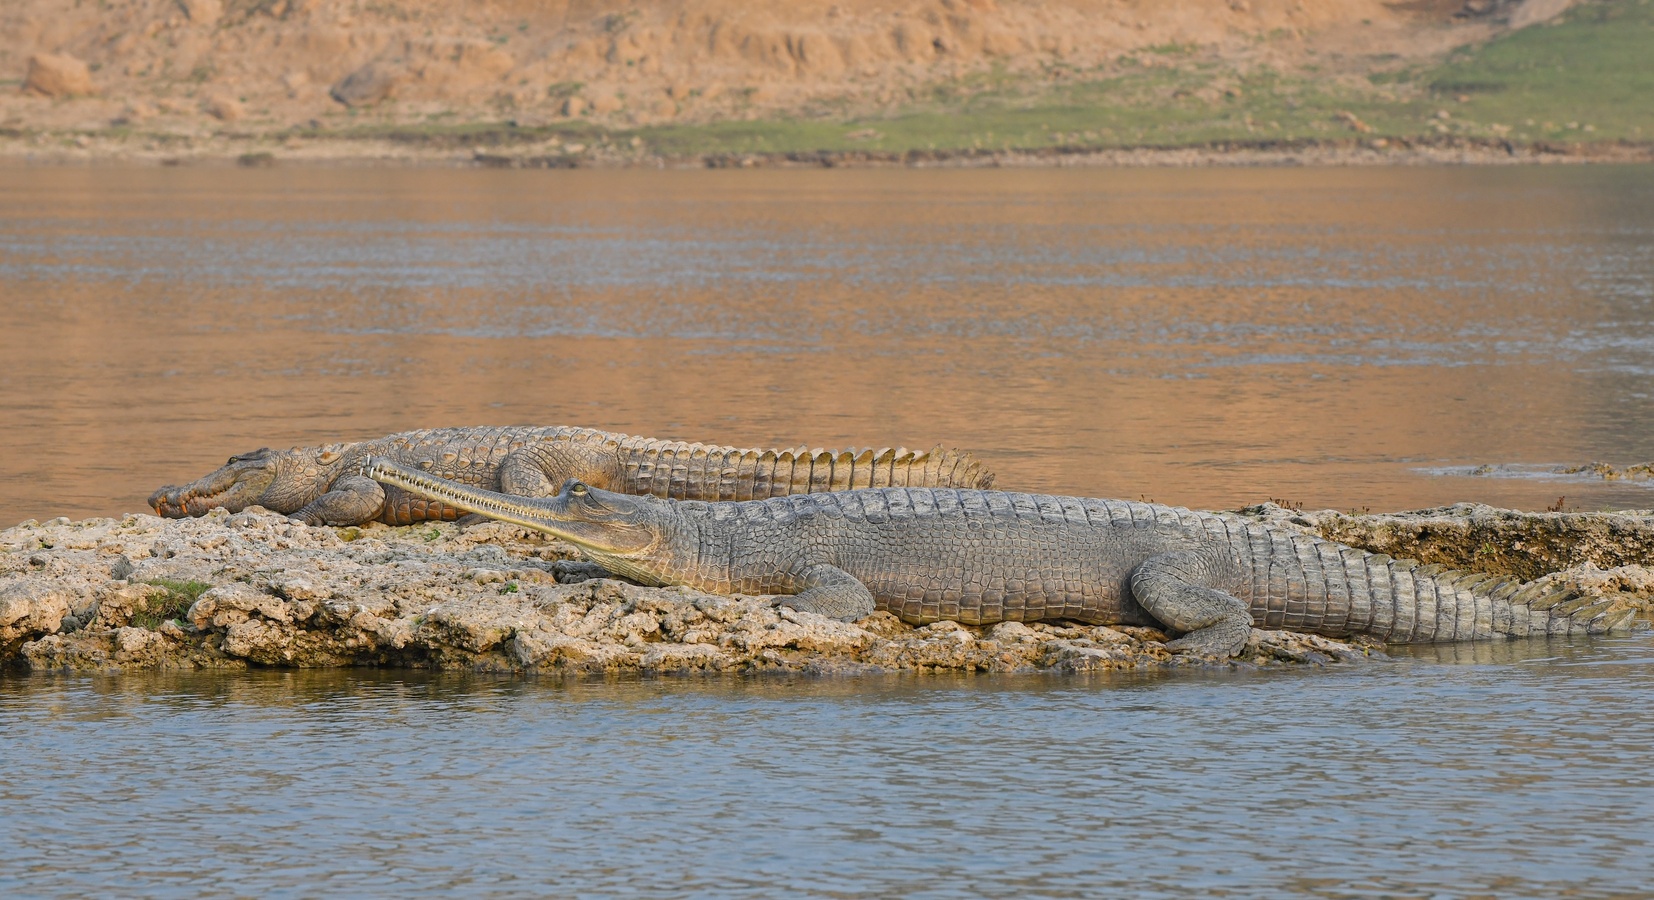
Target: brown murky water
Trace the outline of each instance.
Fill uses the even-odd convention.
[[[953,443],[979,449],[1007,486],[1225,507],[1276,497],[1320,506],[1400,508],[1471,499],[1507,505],[1654,506],[1647,486],[1546,479],[1533,466],[1654,460],[1654,167],[1495,171],[577,172],[0,169],[0,521],[136,511],[158,483],[201,475],[235,451],[459,423],[560,422],[736,443]],[[0,674],[0,897],[345,895],[1251,897],[1645,896],[1650,882],[1654,647],[1647,631],[1618,638],[1448,647],[1335,671],[1188,673],[1175,677],[738,679],[573,682],[359,671],[159,674],[118,678]],[[1513,477],[1467,477],[1485,462]]]
[[[1646,713],[1654,662],[1646,635],[1611,640],[1490,644],[1341,670],[1180,676],[669,679],[581,682],[385,672],[164,673],[117,678],[0,676],[0,824],[8,838],[0,863],[0,893],[8,897],[722,897],[1334,898],[1646,898],[1653,873],[1648,812],[1654,805],[1654,719]]]
[[[0,169],[0,521],[140,511],[155,486],[202,475],[232,453],[460,423],[558,423],[739,444],[956,445],[978,449],[1007,487],[1223,508],[1275,498],[1318,506],[1396,510],[1472,499],[1506,506],[1652,507],[1654,490],[1642,485],[1559,480],[1522,468],[1599,460],[1625,465],[1654,459],[1654,168],[1511,169],[1507,170],[523,172],[362,170]],[[1507,478],[1465,477],[1478,464],[1510,465]]]

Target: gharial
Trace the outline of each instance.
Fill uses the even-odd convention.
[[[375,483],[359,473],[368,457],[386,458],[433,475],[470,485],[531,497],[552,495],[567,477],[621,492],[685,499],[747,500],[799,493],[897,485],[989,487],[994,475],[968,452],[938,447],[924,452],[900,448],[873,450],[749,449],[646,438],[585,428],[562,426],[494,426],[407,431],[368,441],[281,450],[261,449],[231,457],[225,466],[187,485],[161,487],[148,501],[160,515],[175,518],[203,515],[217,507],[234,512],[256,504],[312,525],[355,525],[375,520],[394,525],[459,518],[463,511]]]
[[[680,502],[612,493],[571,478],[554,498],[520,498],[463,486],[375,458],[365,475],[441,502],[549,533],[573,544],[605,569],[651,585],[685,585],[716,593],[782,595],[778,604],[850,621],[884,608],[912,625],[951,619],[967,624],[1062,619],[1085,623],[1158,625],[1185,634],[1167,646],[1212,657],[1234,655],[1246,645],[1253,627],[1307,631],[1337,638],[1361,633],[1396,643],[1460,641],[1535,634],[1602,632],[1628,624],[1633,611],[1612,601],[1399,559],[1234,517],[1148,503],[964,489],[896,487],[741,502]]]

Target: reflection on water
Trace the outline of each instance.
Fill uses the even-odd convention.
[[[107,894],[240,896],[522,894],[691,896],[1263,896],[1274,890],[1326,896],[1633,896],[1645,892],[1651,868],[1647,813],[1654,803],[1654,721],[1645,708],[1654,683],[1654,639],[1647,634],[1613,640],[1499,643],[1469,666],[1424,655],[1331,672],[1172,676],[650,680],[571,682],[361,672],[0,678],[0,826],[8,836],[0,887],[6,896]]]
[[[1228,508],[1273,497],[1320,506],[1390,509],[1472,500],[1539,509],[1566,493],[1570,506],[1654,507],[1654,489],[1633,483],[1568,485],[1430,474],[1459,466],[1653,460],[1654,366],[1654,167],[1513,170],[862,172],[546,172],[118,169],[0,170],[0,458],[0,520],[135,511],[155,486],[200,475],[234,452],[441,425],[524,422],[579,425],[740,444],[959,445],[979,449],[1010,487]]]

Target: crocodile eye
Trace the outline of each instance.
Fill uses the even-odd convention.
[[[584,483],[576,482],[569,487],[570,493],[575,496],[586,496],[588,493],[588,488]]]

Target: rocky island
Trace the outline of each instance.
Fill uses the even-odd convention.
[[[946,621],[915,628],[882,611],[853,624],[775,608],[765,598],[716,596],[681,588],[648,588],[583,571],[572,546],[506,523],[310,527],[256,507],[232,514],[219,509],[197,519],[164,519],[149,515],[23,523],[0,533],[0,664],[15,670],[112,672],[172,668],[375,666],[510,673],[802,672],[832,674],[892,671],[1138,671],[1201,665],[1236,667],[1325,665],[1383,656],[1381,644],[1258,630],[1239,657],[1221,664],[1171,653],[1158,629],[1043,623],[969,627]],[[1404,514],[1306,512],[1266,503],[1233,513],[1378,552],[1482,572],[1553,582],[1648,613],[1654,598],[1654,510],[1603,513],[1519,512],[1467,504]]]

